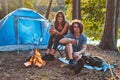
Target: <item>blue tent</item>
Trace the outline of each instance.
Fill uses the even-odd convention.
[[[0,48],[6,46],[13,46],[17,45],[17,49],[19,48],[20,50],[20,46],[23,45],[36,45],[41,46],[40,49],[42,46],[47,46],[50,34],[49,36],[49,23],[47,19],[40,14],[30,9],[24,8],[20,8],[12,12],[3,18],[0,22]],[[45,48],[47,47],[43,47]],[[23,46],[22,47],[23,49]]]

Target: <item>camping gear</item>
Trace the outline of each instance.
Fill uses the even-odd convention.
[[[59,53],[62,58],[65,53],[66,55],[65,45],[61,44],[59,44],[57,48],[57,50]]]
[[[108,63],[104,62],[103,61],[102,66],[98,67],[99,66],[93,66],[86,64],[84,64],[84,68],[86,68],[90,70],[94,70],[93,69],[100,71],[102,71],[106,72],[110,67],[111,69],[115,68],[115,65],[108,65]],[[62,62],[66,64],[69,64],[69,60],[64,57],[59,57],[58,59]]]
[[[77,74],[84,68],[84,63],[83,59],[79,59],[77,62],[77,64],[74,72]]]
[[[98,67],[102,66],[103,61],[104,62],[102,58],[95,56],[95,57],[87,55],[83,55],[82,58],[86,64],[90,65],[91,66],[98,66]]]
[[[40,14],[30,9],[24,8],[20,8],[10,13],[2,19],[0,21],[0,51],[5,51],[18,50],[35,49],[36,47],[36,46],[41,49],[46,49],[47,47],[47,46],[49,39],[50,35],[49,32],[50,24],[47,19]]]

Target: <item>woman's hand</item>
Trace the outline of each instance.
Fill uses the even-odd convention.
[[[54,29],[53,32],[55,34],[57,34],[58,31]]]
[[[51,35],[56,34],[57,34],[57,30],[53,29],[50,29],[49,32]]]
[[[52,36],[54,33],[54,29],[50,29],[49,32]]]

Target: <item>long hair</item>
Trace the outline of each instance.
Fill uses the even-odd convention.
[[[55,21],[54,25],[57,30],[58,24],[58,20],[57,22],[59,14],[61,14],[63,18],[62,25],[63,28],[65,24],[65,16],[63,12],[62,11],[58,11],[55,16],[54,21]]]
[[[78,26],[80,30],[80,35],[83,31],[83,27],[84,27],[81,21],[76,19],[72,21],[70,28],[71,33],[74,34],[74,29],[73,28],[75,27],[73,27],[75,23],[79,25]]]

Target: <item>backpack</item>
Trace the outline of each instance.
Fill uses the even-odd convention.
[[[97,57],[87,56],[89,55],[83,55],[82,57],[84,61],[84,63],[94,67],[94,66],[101,67],[103,62],[103,59],[99,57],[95,56]]]

